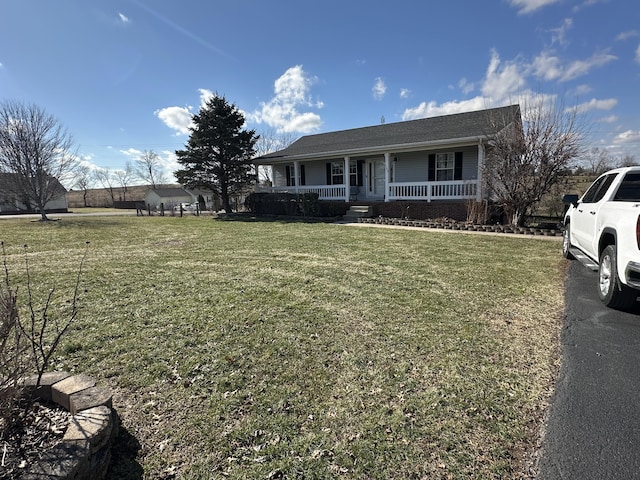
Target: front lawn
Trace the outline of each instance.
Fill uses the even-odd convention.
[[[91,241],[83,279],[80,316],[59,349],[54,368],[91,375],[115,393],[114,404],[123,421],[123,434],[114,452],[112,479],[143,478],[229,479],[324,478],[523,478],[535,445],[558,363],[558,337],[562,314],[563,263],[558,241],[436,232],[357,228],[327,224],[225,221],[202,217],[114,217],[70,218],[47,223],[16,219],[0,221],[0,237],[9,252],[8,264],[17,281],[23,277],[23,244],[28,244],[31,278],[40,285],[70,288],[86,241]]]

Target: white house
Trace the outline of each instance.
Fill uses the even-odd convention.
[[[169,188],[164,188],[150,189],[145,196],[145,203],[147,207],[153,210],[159,210],[163,205],[164,209],[170,210],[182,203],[191,203],[195,201],[192,195],[184,189],[179,187],[171,187]]]
[[[20,192],[18,186],[18,182],[16,179],[16,174],[8,173],[0,173],[0,214],[34,212],[36,207],[28,202]],[[50,177],[49,187],[54,193],[53,198],[45,204],[45,212],[52,213],[68,212],[68,205],[66,197],[66,189],[57,179]]]
[[[315,191],[321,200],[333,200],[378,202],[409,201],[461,201],[484,198],[482,187],[482,167],[488,142],[492,135],[509,128],[522,128],[519,105],[484,110],[312,135],[302,137],[283,150],[267,154],[255,159],[256,164],[272,167],[272,187],[258,187],[258,191],[302,193]]]

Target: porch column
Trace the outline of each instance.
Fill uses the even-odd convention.
[[[300,168],[299,165],[299,161],[294,161],[294,180],[295,194],[299,193],[299,172]]]
[[[349,202],[350,200],[350,176],[349,172],[350,164],[350,157],[346,156],[345,158],[344,156],[344,174],[345,196],[345,202]]]
[[[385,179],[384,202],[390,202],[389,196],[390,172],[390,157],[391,159],[390,153],[384,153],[384,165]]]
[[[477,174],[478,182],[477,186],[476,199],[479,203],[483,198],[483,172],[485,157],[485,147],[481,139],[478,144],[478,169]]]

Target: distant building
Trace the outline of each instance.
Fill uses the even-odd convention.
[[[190,204],[197,201],[197,197],[194,199],[192,195],[183,188],[175,187],[177,188],[166,188],[150,189],[145,196],[145,203],[147,207],[152,210],[159,210],[162,208],[169,210],[181,204]]]
[[[32,213],[37,211],[36,206],[31,204],[16,188],[17,183],[16,174],[8,173],[0,173],[0,214]],[[54,190],[56,193],[53,199],[46,203],[45,208],[45,213],[63,213],[68,211],[68,206],[66,196],[66,190],[57,179],[52,178]]]

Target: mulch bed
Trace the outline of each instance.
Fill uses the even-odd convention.
[[[39,460],[44,452],[61,442],[69,423],[71,415],[68,411],[56,405],[35,401],[21,400],[17,406],[12,410],[10,418],[0,418],[0,479],[17,479],[31,465]]]

